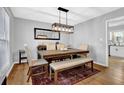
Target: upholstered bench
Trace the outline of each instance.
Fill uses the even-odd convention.
[[[55,84],[57,82],[57,78],[58,72],[69,69],[80,66],[82,66],[88,63],[91,63],[91,69],[93,72],[93,60],[90,58],[75,58],[77,59],[66,60],[68,61],[63,61],[52,63],[50,65],[50,79],[51,77],[52,69],[54,72],[54,78]]]

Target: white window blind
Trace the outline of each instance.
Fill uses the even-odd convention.
[[[1,84],[6,75],[7,71],[8,71],[9,63],[9,28],[10,30],[9,23],[9,17],[5,10],[3,9],[5,8],[0,8],[0,84]]]

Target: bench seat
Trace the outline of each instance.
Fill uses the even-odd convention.
[[[87,62],[94,61],[90,58],[78,58],[74,59],[65,61],[55,62],[56,63],[51,63],[50,66],[53,70],[58,70],[70,67],[77,65],[83,64]]]
[[[64,70],[70,69],[75,67],[82,66],[82,65],[87,63],[91,63],[91,67],[93,72],[93,59],[92,59],[88,57],[89,58],[78,58],[65,61],[63,61],[52,63],[50,65],[50,78],[51,76],[51,70],[53,70],[55,74],[54,75],[54,80],[56,83],[57,79],[57,73]]]

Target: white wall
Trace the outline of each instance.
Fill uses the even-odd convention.
[[[35,40],[34,37],[34,27],[41,28],[46,28],[51,29],[51,24],[47,23],[34,21],[30,20],[21,19],[17,18],[14,18],[14,34],[13,32],[14,40],[14,51],[13,49],[14,57],[14,61],[18,62],[18,50],[20,49],[24,49],[24,45],[25,43],[29,45],[30,48],[31,46],[33,53],[33,58],[37,58],[36,49],[36,48],[38,44],[42,44],[44,42],[55,42],[57,41],[62,42],[68,44],[69,40],[69,35],[67,34],[62,34],[61,32],[61,35],[60,40]]]
[[[95,18],[79,24],[75,26],[75,30],[73,35],[70,37],[72,38],[71,41],[73,46],[77,48],[78,48],[81,43],[85,43],[89,44],[90,48],[90,53],[91,57],[95,60],[93,61],[96,61],[96,63],[106,66],[107,65],[106,62],[106,26],[105,24],[106,20],[117,17],[122,16],[124,15],[124,8],[120,8],[122,9],[117,10],[101,16]]]

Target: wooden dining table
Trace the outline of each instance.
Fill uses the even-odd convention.
[[[38,54],[45,59],[50,63],[55,60],[62,60],[68,58],[72,59],[71,58],[75,55],[80,54],[86,54],[90,52],[87,50],[73,49],[68,49],[66,50],[42,50],[38,51]]]

